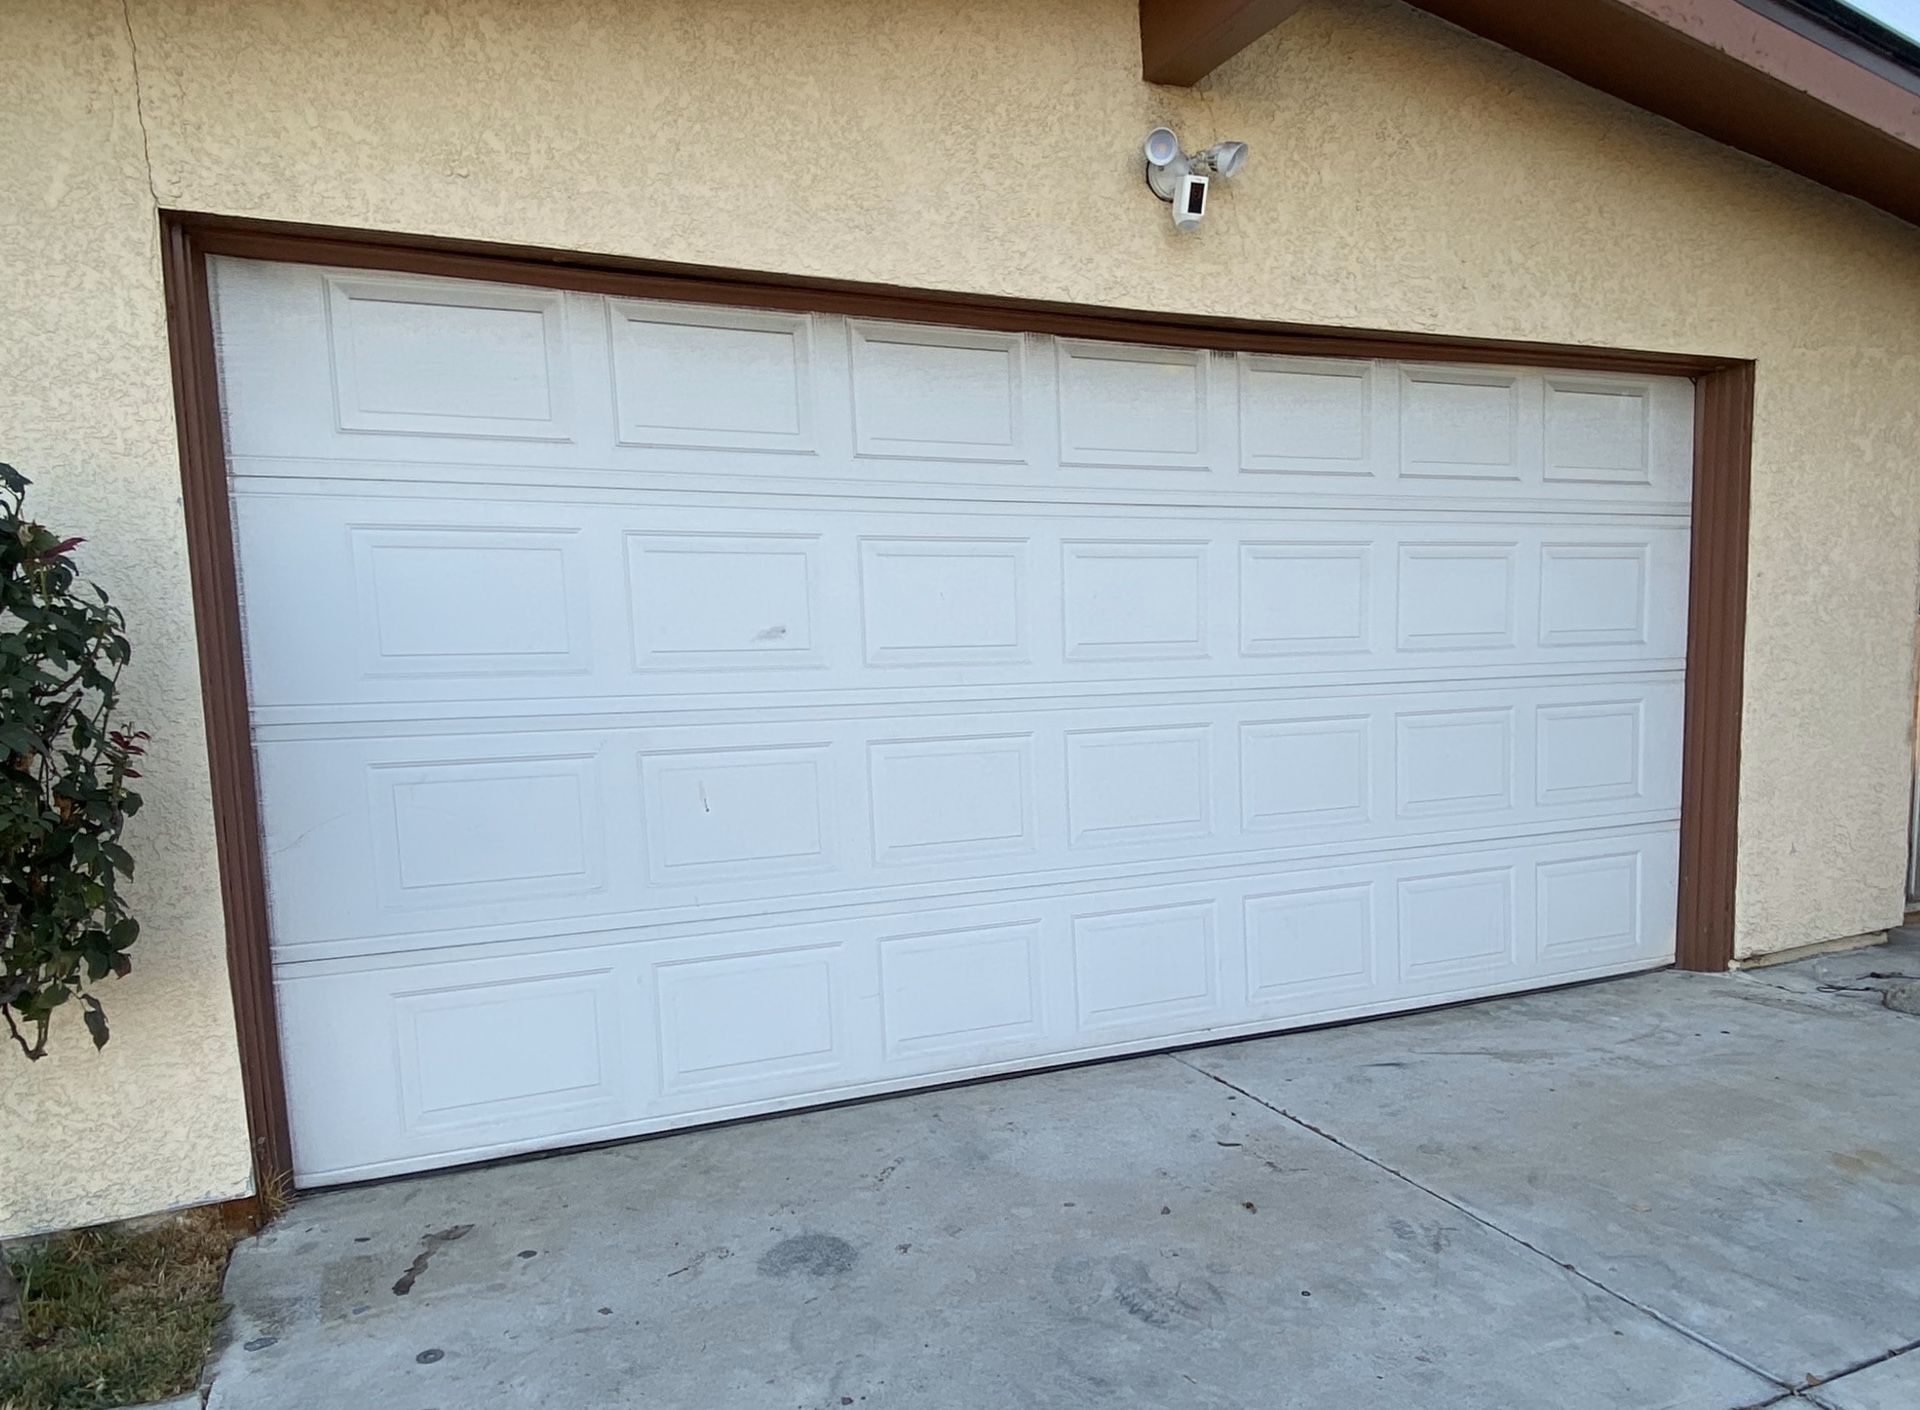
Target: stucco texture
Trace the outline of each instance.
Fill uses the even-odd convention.
[[[142,652],[133,703],[160,740],[135,843],[146,928],[138,975],[108,995],[118,1033],[98,1058],[70,1031],[47,1063],[0,1065],[0,1231],[115,1216],[244,1188],[245,1145],[221,941],[156,259],[155,206],[920,286],[1239,317],[1742,355],[1759,363],[1737,947],[1745,956],[1887,926],[1901,911],[1920,514],[1920,231],[1618,103],[1389,0],[1320,0],[1190,92],[1140,83],[1135,0],[988,0],[964,6],[855,0],[446,0],[0,0],[0,51],[14,56],[0,110],[0,419],[6,455],[37,476],[44,515],[89,538],[86,563],[127,602]],[[1192,145],[1241,137],[1254,157],[1195,236],[1178,237],[1139,179],[1138,140],[1163,121]]]

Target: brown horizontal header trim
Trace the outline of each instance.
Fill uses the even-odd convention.
[[[529,247],[276,223],[167,211],[164,220],[193,230],[197,249],[206,254],[447,276],[633,297],[802,311],[814,310],[926,323],[1164,345],[1285,354],[1562,367],[1634,374],[1692,376],[1738,362],[1734,357],[1361,329],[1336,329],[1306,325],[899,288],[887,285],[728,270]]]
[[[1423,0],[1409,3],[1623,100],[1916,223],[1920,223],[1920,94],[1735,0]]]

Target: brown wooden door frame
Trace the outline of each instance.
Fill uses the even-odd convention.
[[[188,543],[229,968],[257,1190],[285,1189],[293,1167],[269,942],[265,879],[207,264],[212,255],[359,268],[700,303],[826,311],[920,322],[1237,351],[1462,363],[1495,363],[1693,378],[1696,396],[1676,963],[1687,970],[1722,971],[1732,960],[1746,600],[1753,365],[1745,360],[1705,355],[1332,328],[1040,302],[667,264],[555,250],[162,211],[161,246]]]

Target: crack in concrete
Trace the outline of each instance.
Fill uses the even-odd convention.
[[[1194,1064],[1178,1053],[1168,1053],[1170,1059],[1248,1099],[1353,1156],[1450,1207],[1477,1224],[1567,1272],[1620,1303],[1652,1319],[1689,1340],[1771,1384],[1792,1398],[1799,1389],[1681,1322],[1610,1287],[1605,1282],[1550,1253],[1449,1196],[1420,1182],[1402,1171],[1338,1138],[1333,1134],[1218,1075]],[[1758,1402],[1757,1406],[1779,1404],[1778,1400]],[[1735,1410],[1756,1410],[1756,1407],[1735,1407]],[[1851,1371],[1827,1378],[1823,1384]]]

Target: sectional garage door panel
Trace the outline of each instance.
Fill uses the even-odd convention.
[[[1222,509],[990,505],[938,510],[912,500],[827,508],[787,497],[753,508],[639,501],[556,503],[521,494],[486,499],[452,485],[427,498],[331,489],[326,494],[255,492],[250,481],[239,502],[254,701],[263,721],[418,704],[439,713],[448,698],[568,708],[655,707],[688,695],[763,702],[770,694],[898,699],[906,692],[976,695],[1234,684],[1266,688],[1624,666],[1678,669],[1684,656],[1687,524],[1666,517],[1595,522],[1570,515],[1419,516],[1409,511]],[[350,603],[314,595],[314,582],[353,584]]]
[[[240,261],[215,261],[215,294],[274,952],[299,1178],[323,1183],[1219,1034],[1248,1032],[1657,964],[1673,954],[1692,394],[1685,381],[1244,355],[657,302]]]
[[[1352,866],[1334,859],[1214,870],[1184,880],[871,911],[816,920],[799,911],[680,927],[543,938],[440,956],[306,964],[280,981],[281,1020],[305,1181],[347,1179],[556,1144],[600,1139],[950,1078],[1371,1013],[1670,961],[1677,861],[1674,829],[1656,826],[1534,842],[1415,850]]]
[[[214,288],[232,469],[237,477],[384,478],[398,460],[408,482],[767,489],[975,498],[1086,501],[1090,492],[1148,503],[1297,498],[1335,504],[1554,505],[1630,513],[1683,512],[1690,497],[1692,388],[1682,379],[1301,358],[1154,348],[798,314],[689,306],[222,260]]]
[[[272,905],[276,951],[287,960],[401,952],[540,931],[561,910],[577,928],[600,930],[846,904],[918,904],[993,888],[1101,886],[1147,873],[1337,858],[1444,841],[1466,844],[1594,827],[1673,824],[1682,705],[1679,683],[1655,675],[1512,687],[1196,701],[1157,697],[1116,707],[1074,703],[968,713],[902,708],[883,716],[819,709],[803,719],[716,723],[538,722],[449,733],[268,739],[259,748],[274,873]]]

